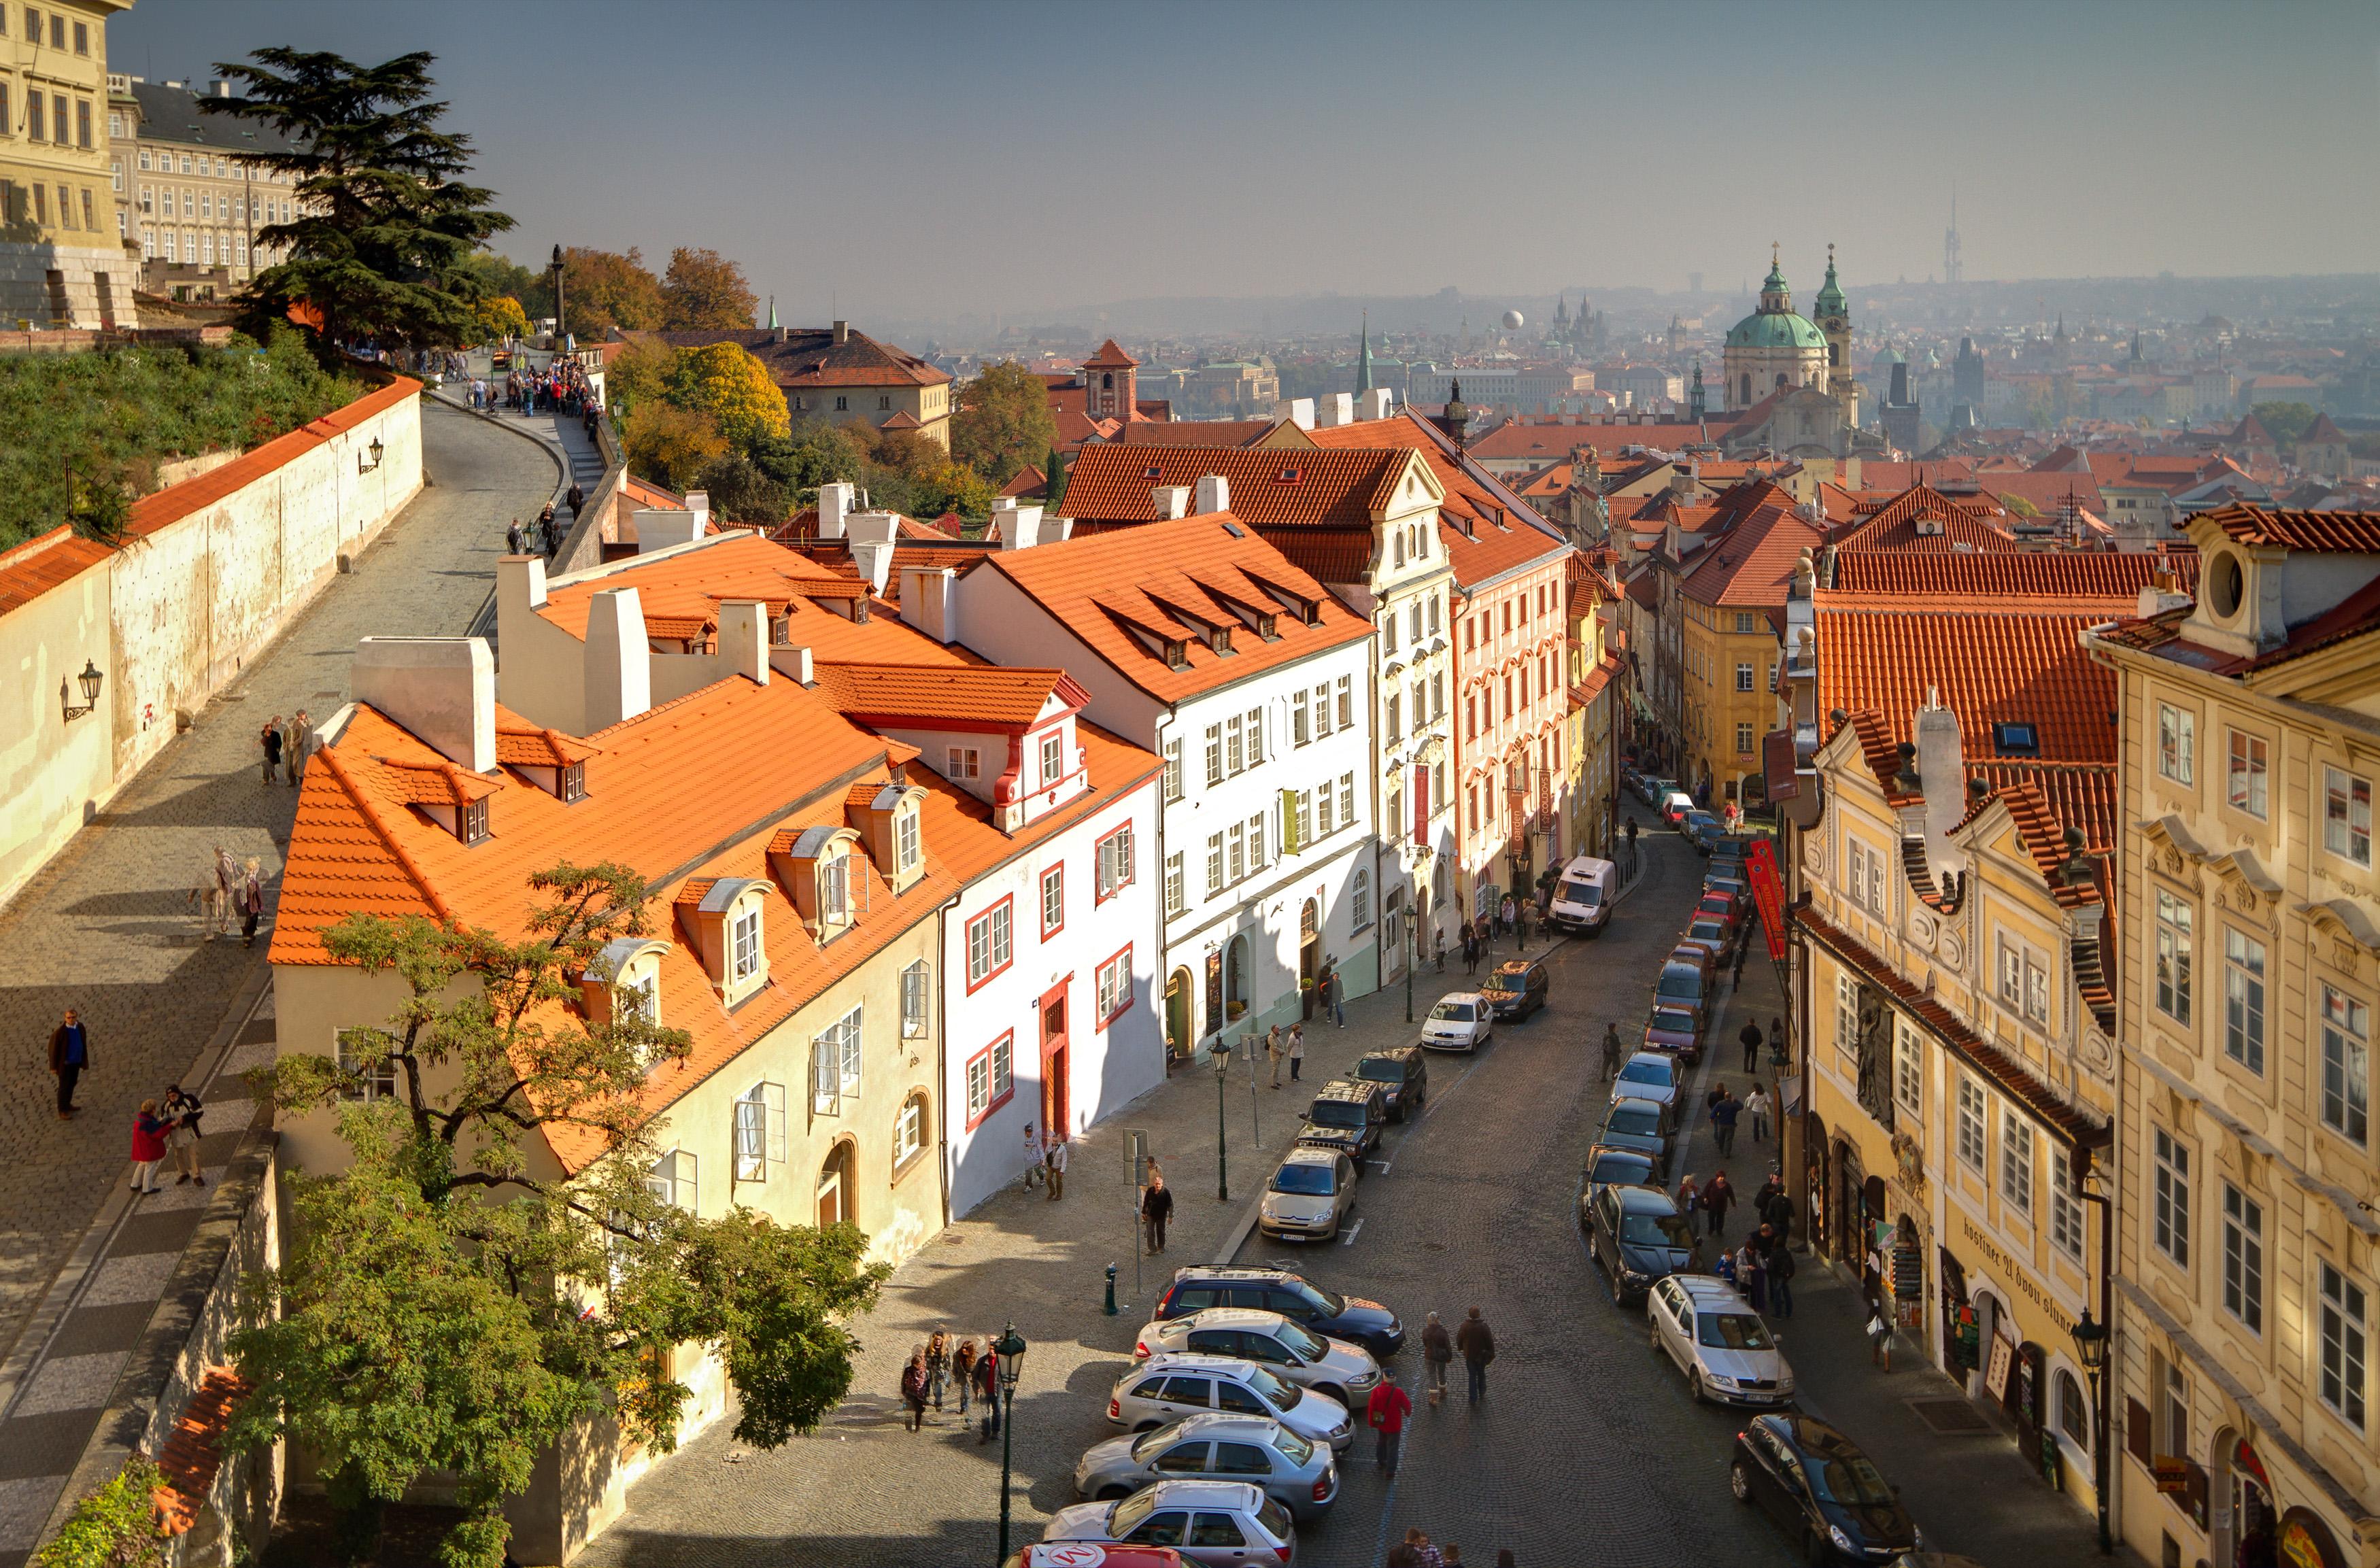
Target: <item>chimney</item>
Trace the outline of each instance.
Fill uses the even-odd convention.
[[[805,645],[773,649],[771,654],[771,664],[775,671],[806,688],[815,685],[812,664],[812,650]]]
[[[708,511],[639,508],[631,515],[637,528],[638,554],[649,553],[704,537],[708,518]]]
[[[854,507],[856,487],[848,481],[836,481],[820,485],[819,492],[819,537],[822,539],[843,539],[846,533],[846,521]]]
[[[231,86],[227,79],[216,79],[211,82],[211,90],[213,96],[226,99],[232,96]]]
[[[1310,397],[1281,401],[1274,406],[1275,419],[1287,419],[1301,430],[1310,431],[1316,427],[1316,416],[1315,400]]]
[[[493,658],[484,638],[366,637],[358,642],[351,670],[355,700],[373,707],[457,765],[472,772],[484,773],[495,768],[495,674]]]
[[[1228,481],[1224,476],[1211,474],[1200,477],[1196,482],[1195,510],[1196,515],[1205,515],[1230,510],[1230,494]]]
[[[1317,424],[1318,428],[1332,428],[1354,422],[1354,395],[1351,393],[1325,394],[1318,402]]]
[[[502,556],[499,561],[499,604],[516,604],[530,611],[542,608],[547,601],[546,561],[541,555]]]
[[[781,324],[777,330],[777,340],[781,345],[789,341],[789,328]]]
[[[1390,415],[1392,395],[1388,388],[1375,387],[1355,395],[1355,419],[1359,422],[1385,419]]]
[[[1008,550],[1029,548],[1039,541],[1043,508],[1038,504],[1017,503],[1009,497],[995,503],[992,520],[1002,548]]]
[[[868,541],[855,539],[850,547],[854,561],[874,594],[882,596],[895,554],[895,545],[890,539]]]
[[[650,652],[638,590],[630,587],[597,592],[590,601],[584,646],[585,730],[588,735],[646,711],[650,706]]]
[[[710,502],[707,491],[694,490],[686,492],[685,499],[686,510],[705,519],[705,528],[697,532],[707,531],[707,522],[710,510]]]
[[[1169,485],[1157,487],[1151,492],[1157,520],[1174,520],[1188,516],[1193,492],[1191,486]]]
[[[849,329],[847,320],[834,320],[832,323],[832,341],[835,346],[843,346],[848,342]]]
[[[845,520],[845,536],[856,550],[861,542],[890,542],[895,539],[900,514],[887,511],[864,511],[850,514]]]
[[[721,602],[716,643],[718,656],[727,673],[742,675],[763,686],[769,681],[769,621],[767,602],[729,600]]]
[[[951,568],[909,567],[903,570],[901,602],[904,618],[927,636],[944,645],[959,640],[957,583],[956,573]]]

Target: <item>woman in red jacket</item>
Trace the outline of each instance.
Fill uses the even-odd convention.
[[[159,1117],[157,1101],[151,1100],[142,1102],[134,1123],[131,1142],[131,1158],[134,1163],[134,1175],[130,1189],[137,1194],[152,1194],[163,1190],[153,1183],[154,1169],[166,1152],[166,1124]]]

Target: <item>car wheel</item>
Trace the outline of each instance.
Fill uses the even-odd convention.
[[[1689,1372],[1689,1396],[1696,1404],[1709,1403],[1707,1390],[1703,1377],[1698,1368]]]
[[[1824,1568],[1833,1560],[1828,1542],[1813,1530],[1805,1527],[1803,1533],[1803,1560],[1811,1568]]]
[[[1113,1485],[1100,1489],[1094,1496],[1093,1501],[1120,1501],[1132,1495],[1130,1489],[1118,1485]]]
[[[1343,1388],[1334,1384],[1313,1385],[1313,1392],[1338,1401],[1343,1405],[1349,1404],[1347,1393]]]
[[[1611,1301],[1615,1307],[1625,1307],[1625,1289],[1622,1280],[1618,1273],[1607,1270]]]
[[[1740,1459],[1731,1464],[1730,1480],[1730,1492],[1739,1503],[1750,1504],[1754,1501],[1750,1477],[1746,1465]]]

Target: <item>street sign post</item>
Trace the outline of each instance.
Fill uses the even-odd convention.
[[[1128,1228],[1135,1261],[1135,1301],[1138,1298],[1142,1286],[1142,1257],[1145,1249],[1141,1242],[1142,1207],[1148,1184],[1148,1174],[1153,1162],[1149,1150],[1149,1134],[1144,1129],[1125,1129],[1123,1140],[1132,1205]]]

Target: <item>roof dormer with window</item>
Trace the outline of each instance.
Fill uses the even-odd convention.
[[[765,922],[770,883],[759,879],[722,878],[691,880],[679,893],[677,904],[703,966],[723,1004],[733,1009],[768,982]]]
[[[488,798],[504,786],[502,779],[468,772],[450,761],[417,762],[378,758],[395,799],[415,808],[467,845],[478,845],[491,836]]]
[[[653,938],[621,938],[606,943],[580,978],[582,1004],[589,1020],[599,1027],[626,1020],[631,1014],[640,1014],[649,1025],[661,1026],[660,969],[668,943]]]
[[[779,834],[769,852],[770,866],[816,942],[822,945],[856,928],[858,900],[869,868],[860,834],[851,828],[822,825]]]
[[[921,786],[891,783],[854,785],[846,799],[846,812],[855,828],[863,835],[871,859],[882,869],[895,893],[904,893],[924,874],[925,861],[922,813],[926,792]]]

